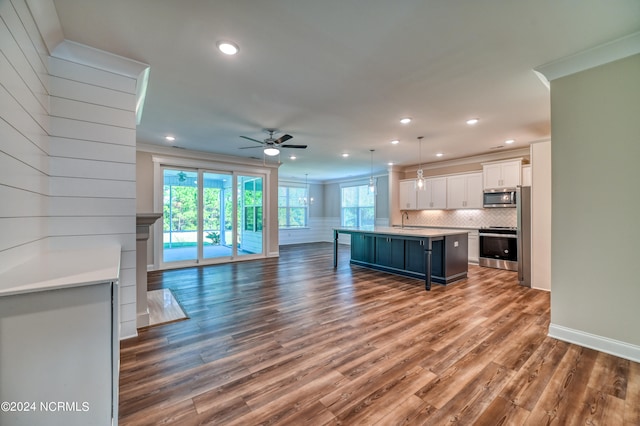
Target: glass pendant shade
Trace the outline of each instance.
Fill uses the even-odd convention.
[[[264,154],[265,154],[269,156],[275,156],[279,154],[281,152],[276,148],[270,147],[264,149]]]

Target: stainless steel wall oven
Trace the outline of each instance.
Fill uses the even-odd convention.
[[[509,270],[518,271],[518,237],[516,228],[502,227],[492,227],[488,228],[483,228],[479,230],[479,265],[483,266]]]

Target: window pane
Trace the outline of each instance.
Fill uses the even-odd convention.
[[[342,189],[342,207],[356,207],[358,204],[358,187],[346,187]]]
[[[342,224],[344,226],[349,226],[351,227],[358,226],[357,219],[357,208],[343,208],[342,211],[343,211]]]
[[[307,217],[308,213],[307,206],[307,197],[308,195],[307,188],[303,187],[295,187],[279,186],[279,198],[278,202],[279,208],[278,215],[280,228],[297,227],[303,227],[307,226]]]
[[[307,192],[305,188],[289,188],[289,206],[302,206],[306,205],[307,196],[306,192]]]
[[[359,211],[360,216],[359,219],[360,223],[358,224],[361,226],[374,226],[375,221],[374,220],[374,208],[370,207],[366,207],[368,208],[360,208]]]
[[[290,218],[289,227],[302,227],[306,226],[306,208],[290,208]]]

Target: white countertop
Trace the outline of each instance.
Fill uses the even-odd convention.
[[[335,228],[336,231],[341,232],[351,232],[374,233],[389,235],[398,235],[422,237],[438,237],[450,235],[466,234],[470,231],[461,229],[459,230],[443,228],[434,229],[405,227],[406,228],[390,227],[362,227],[358,228],[350,227],[342,227],[340,228]]]
[[[0,274],[0,297],[28,293],[89,285],[115,281],[119,279],[121,248],[118,244],[104,247],[78,250],[64,250],[50,251],[33,257],[21,264]]]

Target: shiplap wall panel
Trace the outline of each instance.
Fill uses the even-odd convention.
[[[47,211],[47,205],[48,199],[40,194],[24,190],[3,185],[0,185],[0,215],[0,219],[12,217],[22,217],[32,215],[37,215]],[[0,182],[3,182],[2,178],[0,178]]]
[[[48,235],[47,221],[49,185],[48,180],[48,140],[49,122],[47,118],[48,98],[46,68],[37,49],[43,45],[39,35],[33,35],[34,24],[32,19],[19,17],[16,10],[24,12],[26,5],[23,0],[10,1],[0,1],[0,194],[2,205],[0,215],[0,270],[7,270],[40,252]],[[32,30],[25,29],[23,21],[28,24]]]
[[[62,78],[51,76],[51,82],[50,95],[70,99],[83,101],[91,104],[102,105],[113,108],[128,110],[135,112],[135,93],[130,94],[118,91],[109,90],[109,89]]]
[[[3,77],[1,83],[8,94],[19,102],[27,113],[43,128],[47,127],[48,113],[47,107],[48,99],[41,94],[34,93],[24,80],[25,76],[32,74],[31,68],[24,70],[15,69],[15,65],[10,63],[8,58],[4,55],[0,55],[0,73]],[[35,80],[40,81],[36,78]]]
[[[124,126],[132,129],[136,129],[136,117],[127,110],[113,108],[62,98],[52,97],[50,101],[51,108],[56,111],[57,116],[63,118],[71,118],[88,122],[117,126]]]
[[[48,176],[38,170],[30,165],[5,154],[6,153],[0,152],[0,181],[2,185],[40,194],[44,196],[49,192]],[[45,216],[47,212],[39,212],[41,216]],[[32,211],[29,215],[35,214]]]
[[[40,59],[39,63],[33,61],[34,68],[42,78],[40,79],[47,89],[45,93],[48,93],[48,73],[47,64],[48,50],[44,41],[27,5],[24,0],[12,0],[11,2],[19,17],[23,25],[36,52]]]
[[[38,143],[34,143],[19,132],[3,119],[0,119],[0,151],[13,158],[28,165],[38,171],[44,174],[48,174],[49,166],[48,154],[39,147],[47,144],[46,135],[40,134],[31,134],[32,137],[40,139]]]
[[[136,216],[135,94],[135,80],[79,64],[52,58],[50,63],[52,75],[51,90],[50,188],[51,193],[50,242],[55,247],[74,248],[116,240],[122,247],[122,258],[120,274],[120,323],[121,339],[136,335]]]
[[[52,58],[49,62],[49,73],[53,76],[88,84],[92,86],[106,88],[110,91],[122,92],[125,94],[135,93],[137,81],[133,78],[114,73],[109,71],[105,71],[56,58]]]
[[[41,56],[36,49],[36,44],[41,41],[39,35],[35,45],[22,25],[22,22],[15,13],[13,8],[6,9],[11,13],[1,15],[3,20],[0,20],[0,49],[25,82],[33,91],[35,96],[37,96],[45,106],[48,93],[48,91],[45,85],[47,71]]]
[[[96,160],[86,160],[74,158],[68,158],[60,157],[53,160],[50,169],[50,174],[54,176],[65,177],[74,177],[88,179],[108,179],[130,181],[135,181],[136,177],[136,173],[135,164],[102,161]]]
[[[69,138],[125,145],[131,145],[128,143],[131,139],[135,140],[136,129],[114,126],[62,118],[53,116],[51,119],[51,136]]]
[[[4,227],[2,238],[0,238],[0,252],[11,249],[14,247],[38,241],[46,237],[47,230],[46,222],[40,217],[12,217],[3,219]]]
[[[108,143],[63,138],[51,137],[50,156],[72,158],[81,158],[89,160],[97,160],[117,162],[121,162],[123,158],[128,158],[135,157],[135,147],[130,145],[116,145]]]
[[[45,123],[45,127],[41,126],[42,121],[38,121],[34,119],[33,112],[29,113],[20,102],[20,99],[15,98],[6,90],[4,86],[0,85],[0,117],[18,132],[27,138],[33,143],[38,145],[43,151],[48,152],[48,141],[47,137],[49,124],[48,119]]]
[[[79,250],[112,244],[119,244],[122,248],[124,257],[127,251],[135,252],[136,246],[135,233],[118,234],[93,235],[58,236],[49,236],[50,247],[54,249],[68,250]],[[121,280],[120,285],[131,285],[131,282],[125,283]]]
[[[94,216],[116,216],[120,215],[124,212],[135,208],[136,200],[129,198],[120,198],[60,197],[54,197],[49,202],[49,210],[51,216],[72,216],[81,211],[83,215],[87,217]]]
[[[131,218],[127,216],[122,217],[112,216],[93,216],[89,217],[79,216],[73,216],[69,217],[49,217],[49,236],[55,237],[60,236],[66,237],[92,235],[101,235],[135,233],[135,227],[132,233]],[[73,227],[68,227],[69,219],[73,219]]]
[[[94,180],[77,178],[57,177],[52,176],[50,180],[52,196],[61,197],[74,197],[90,199],[96,197],[102,198],[131,199],[135,200],[136,194],[135,181],[132,189],[131,181],[109,180]],[[135,210],[133,214],[135,217]],[[135,227],[135,220],[133,224]]]

